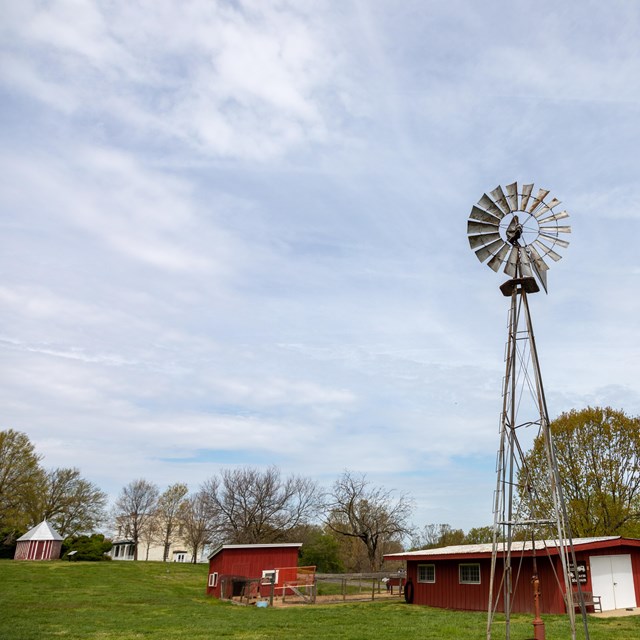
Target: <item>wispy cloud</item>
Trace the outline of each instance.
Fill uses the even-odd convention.
[[[367,472],[372,479],[415,494],[421,519],[467,527],[486,524],[492,491],[508,302],[497,289],[506,275],[496,275],[470,253],[464,229],[471,206],[483,192],[515,179],[550,188],[571,214],[571,244],[550,275],[550,294],[531,301],[551,414],[589,403],[609,404],[640,413],[636,319],[639,313],[637,250],[638,83],[637,30],[639,8],[627,2],[499,3],[481,6],[468,0],[392,3],[162,1],[27,0],[6,5],[0,26],[3,153],[0,157],[0,244],[3,373],[0,377],[1,426],[26,430],[50,465],[79,466],[112,493],[140,474],[163,484],[185,478],[193,486],[224,465],[271,464],[330,483],[345,467]]]

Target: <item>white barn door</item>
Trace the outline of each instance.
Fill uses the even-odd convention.
[[[593,594],[601,596],[602,611],[636,607],[636,600],[632,569],[631,556],[627,554],[621,555],[599,556],[591,556],[589,560],[591,569],[591,579]]]

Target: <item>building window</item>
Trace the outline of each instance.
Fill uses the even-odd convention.
[[[173,554],[173,561],[175,562],[179,562],[183,563],[186,562],[187,552],[183,551],[174,551]]]
[[[459,564],[459,584],[480,584],[480,564]]]
[[[435,583],[435,565],[431,564],[419,564],[417,567],[417,583]]]
[[[273,576],[273,581],[276,585],[278,583],[278,579],[279,573],[278,569],[272,570],[262,570],[262,583],[271,583]]]
[[[218,573],[216,572],[214,572],[210,574],[209,575],[208,587],[215,587],[217,586],[218,578]]]

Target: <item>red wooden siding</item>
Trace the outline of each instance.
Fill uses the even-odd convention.
[[[62,542],[54,540],[25,540],[17,543],[14,559],[19,560],[46,560],[59,559]]]
[[[448,558],[426,556],[421,559],[407,558],[407,579],[412,581],[414,586],[414,603],[449,609],[486,611],[488,607],[491,554],[466,554],[460,553]],[[537,563],[541,595],[541,613],[565,614],[564,584],[559,586],[555,575],[562,576],[562,569],[559,557],[554,549],[549,556],[545,551],[538,552]],[[626,539],[603,543],[593,543],[576,548],[576,561],[587,563],[586,583],[581,585],[582,590],[593,592],[589,556],[625,554],[631,554],[633,577],[637,601],[640,602],[640,541]],[[512,561],[514,592],[512,596],[512,612],[533,613],[533,591],[531,581],[533,562],[530,556],[519,557],[515,552]],[[480,584],[459,584],[459,568],[459,564],[480,564]],[[435,583],[419,583],[417,579],[418,565],[431,565],[435,566]],[[496,589],[501,582],[503,566],[499,559],[496,569]],[[501,591],[497,611],[505,610]]]
[[[220,597],[221,578],[225,576],[233,576],[249,578],[260,578],[265,570],[296,567],[298,558],[298,547],[246,547],[242,548],[224,548],[210,559],[209,566],[209,575],[217,572],[218,576],[217,585],[213,587],[207,585],[207,594],[216,597]],[[288,580],[286,571],[279,574],[276,586],[280,586],[283,582]]]

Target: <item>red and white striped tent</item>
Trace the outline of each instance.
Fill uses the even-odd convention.
[[[45,520],[19,538],[18,537],[14,560],[55,560],[59,558],[63,539],[61,535]]]

